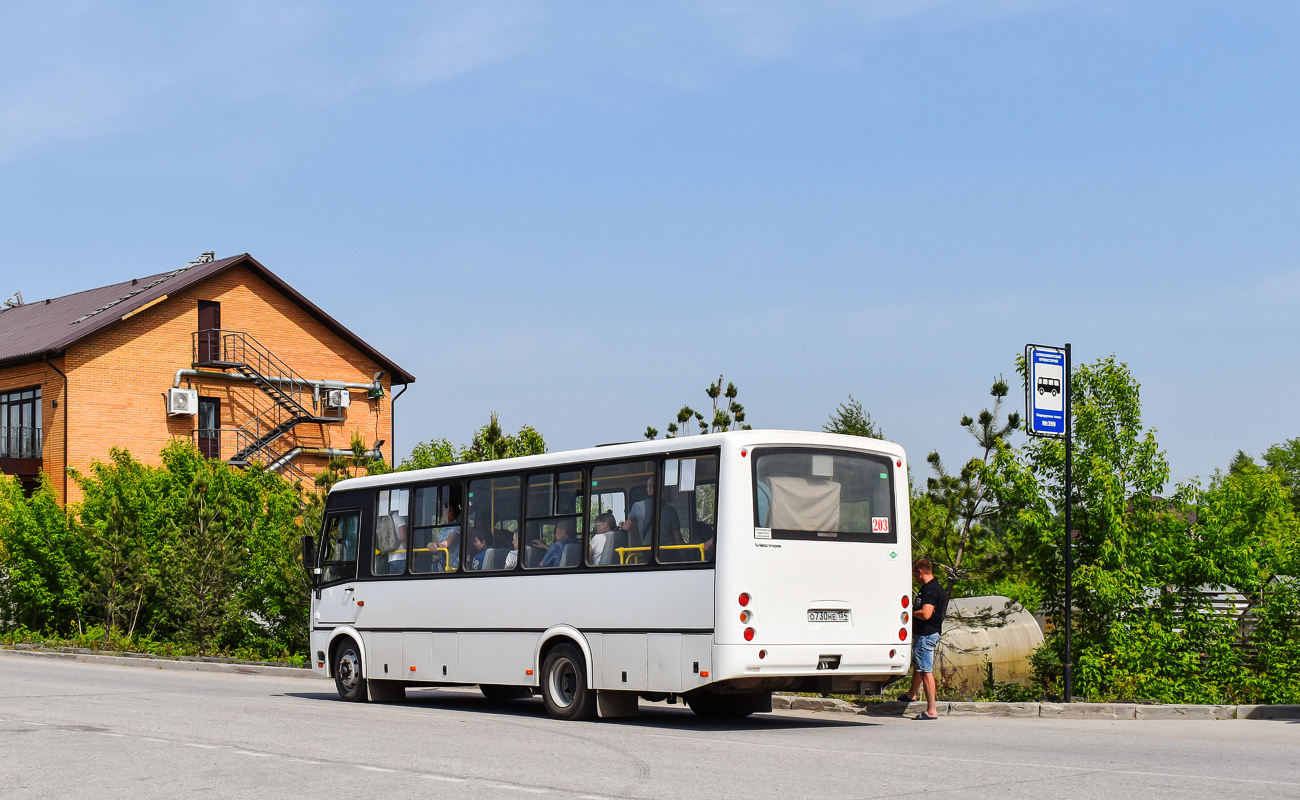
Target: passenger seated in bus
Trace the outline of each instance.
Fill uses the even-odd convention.
[[[630,546],[648,547],[651,543],[651,520],[656,495],[653,475],[647,479],[647,497],[634,504],[627,517],[620,527],[629,531]],[[660,544],[681,544],[680,521],[677,511],[669,504],[663,502],[660,506]]]
[[[486,531],[480,529],[471,532],[471,540],[472,554],[469,569],[474,570],[482,570],[484,554],[491,544],[491,535]]]
[[[460,512],[460,506],[454,503],[448,507],[448,526],[441,529],[438,534],[436,547],[448,551],[446,556],[439,552],[434,553],[434,569],[439,572],[446,571],[454,571],[459,563],[460,543],[460,526],[457,524]]]
[[[574,526],[572,519],[562,519],[556,525],[554,542],[547,550],[541,561],[540,566],[544,568],[549,567],[560,566],[563,558],[565,544],[572,543]]]
[[[516,567],[518,558],[519,538],[519,532],[515,530],[513,537],[512,550],[506,557],[504,567],[505,570],[512,570]]]
[[[589,549],[589,564],[600,564],[602,555],[606,547],[610,545],[613,532],[619,527],[615,517],[611,512],[604,512],[597,517],[594,523],[594,530]]]

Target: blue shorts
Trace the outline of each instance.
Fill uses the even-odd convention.
[[[913,662],[916,672],[923,673],[932,673],[935,652],[941,635],[937,633],[916,637],[913,644]]]

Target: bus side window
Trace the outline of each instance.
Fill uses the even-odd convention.
[[[466,514],[467,530],[464,546],[464,568],[469,571],[500,570],[514,567],[508,555],[515,550],[514,540],[519,531],[522,480],[518,474],[473,480],[469,483]]]
[[[524,565],[526,569],[575,567],[582,563],[585,546],[583,518],[581,514],[582,498],[582,471],[559,472],[529,476],[528,484],[527,518],[524,539]]]
[[[461,538],[462,486],[458,483],[436,486],[424,486],[414,490],[411,542],[411,556],[410,573],[453,572],[458,569]]]
[[[651,495],[655,489],[656,463],[652,461],[638,461],[627,463],[597,466],[592,469],[588,518],[592,531],[591,542],[587,552],[588,564],[599,567],[644,564],[650,561],[655,510]]]
[[[378,491],[376,521],[373,542],[372,574],[378,576],[403,574],[405,570],[409,540],[409,506],[410,492],[407,488]]]
[[[711,454],[693,457],[665,458],[662,462],[658,534],[656,538],[658,563],[683,563],[711,561],[713,557],[716,523],[717,458]]]
[[[330,514],[328,519],[322,545],[323,552],[322,563],[322,582],[326,583],[342,580],[350,580],[356,577],[360,516],[357,511]]]

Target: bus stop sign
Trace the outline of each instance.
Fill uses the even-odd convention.
[[[1066,374],[1066,354],[1063,348],[1035,345],[1026,346],[1026,362],[1028,373],[1026,392],[1026,415],[1028,422],[1028,433],[1035,436],[1064,437],[1066,432],[1066,419],[1065,404],[1067,400],[1068,378]]]

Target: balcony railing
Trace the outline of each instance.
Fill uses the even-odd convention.
[[[0,458],[42,458],[42,429],[33,427],[7,427],[0,429]]]

